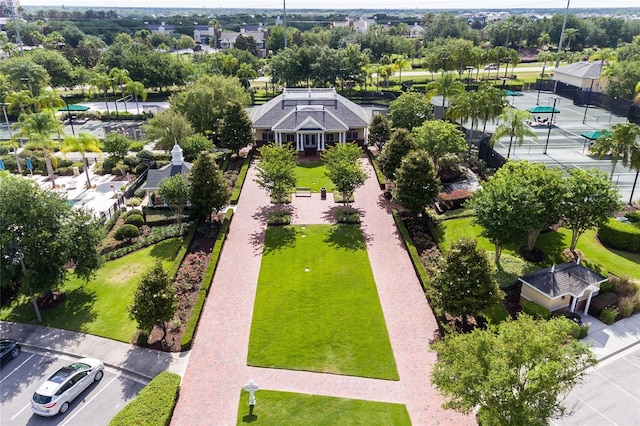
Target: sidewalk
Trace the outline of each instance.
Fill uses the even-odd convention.
[[[590,346],[593,353],[598,361],[602,361],[615,355],[639,343],[640,343],[640,314],[636,314],[630,317],[620,320],[608,326],[590,315],[582,315],[583,323],[591,323],[588,335],[581,341]]]
[[[0,337],[16,339],[26,350],[30,349],[68,355],[80,358],[85,357],[93,357],[101,360],[106,365],[123,371],[128,374],[149,381],[162,371],[170,371],[183,376],[186,370],[190,352],[174,353],[169,353],[143,348],[101,337],[70,331],[30,324],[22,324],[4,321],[0,321]]]

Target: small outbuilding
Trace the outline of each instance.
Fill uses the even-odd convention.
[[[159,169],[152,169],[148,171],[146,183],[141,187],[146,191],[147,197],[150,201],[149,204],[152,205],[152,201],[149,196],[151,192],[157,191],[163,179],[171,177],[175,175],[182,175],[184,179],[186,179],[192,167],[192,163],[184,161],[183,151],[176,142],[171,152],[172,158],[170,163]]]
[[[607,278],[581,265],[579,260],[572,261],[557,265],[525,275],[518,279],[522,282],[521,299],[532,301],[552,311],[567,310],[571,312],[582,311],[587,314],[593,296],[599,294],[600,286]]]
[[[595,93],[601,93],[605,92],[607,79],[601,79],[602,72],[606,65],[606,61],[597,61],[593,62],[585,61],[581,61],[555,68],[553,78],[555,80],[576,87],[581,90],[586,91],[590,90]]]

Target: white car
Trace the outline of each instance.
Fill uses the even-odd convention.
[[[71,402],[90,385],[95,381],[99,381],[103,377],[104,365],[100,360],[93,358],[83,358],[58,370],[51,376],[37,389],[32,398],[31,405],[32,410],[35,414],[48,417],[53,416],[59,413],[65,413],[68,409]]]

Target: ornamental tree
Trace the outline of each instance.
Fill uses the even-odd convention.
[[[390,137],[391,135],[391,129],[389,121],[386,115],[380,114],[375,114],[372,119],[369,128],[368,140],[368,144],[376,146],[376,147],[380,153]]]
[[[181,225],[182,221],[182,213],[189,199],[189,181],[184,177],[179,174],[164,179],[160,182],[158,191],[163,201],[167,203],[177,220],[178,225]]]
[[[563,397],[584,377],[587,368],[595,364],[596,360],[588,347],[571,336],[571,331],[575,324],[564,318],[555,318],[549,321],[536,321],[528,315],[520,315],[517,320],[508,320],[499,324],[496,329],[476,329],[467,334],[451,334],[433,344],[432,349],[438,353],[438,358],[431,375],[431,381],[445,398],[444,408],[466,413],[478,409],[477,416],[480,423],[490,425],[547,425],[550,419],[565,414],[566,408],[562,405]]]
[[[341,194],[344,203],[347,204],[352,196],[355,190],[364,184],[367,176],[359,161],[362,154],[361,148],[356,143],[339,143],[330,148],[322,153],[322,159],[324,160],[327,171],[326,175],[328,176],[335,186],[337,191]]]
[[[296,184],[296,177],[295,170],[297,166],[297,153],[290,144],[285,145],[269,144],[258,149],[261,158],[256,167],[257,171],[256,183],[267,191],[270,197],[278,204],[283,203],[288,192],[294,188]]]
[[[0,274],[3,278],[3,283],[11,282],[20,284],[15,289],[31,298],[39,318],[39,313],[35,299],[38,294],[49,294],[60,287],[70,272],[88,282],[101,264],[101,258],[97,249],[102,237],[102,229],[99,222],[87,211],[73,208],[56,193],[42,190],[32,181],[0,171],[0,239],[0,251],[5,255],[0,258]],[[75,265],[70,270],[67,265]]]
[[[587,170],[577,168],[568,170],[569,176],[564,182],[564,195],[562,203],[562,213],[564,220],[564,226],[572,231],[570,250],[574,251],[579,238],[586,230],[596,228],[604,224],[620,207],[619,192],[616,186],[612,184],[605,173],[597,169]]]
[[[167,273],[164,269],[160,260],[158,260],[155,265],[145,272],[141,278],[134,296],[134,300],[129,309],[130,317],[138,323],[138,329],[144,332],[150,332],[155,325],[161,326],[163,333],[162,340],[166,339],[166,322],[172,319],[177,310],[178,300],[176,289]]]
[[[421,126],[414,128],[412,132],[417,148],[424,149],[432,158],[437,168],[438,162],[441,157],[447,154],[458,154],[464,152],[467,147],[464,133],[460,130],[456,124],[439,120],[430,120],[424,122]]]
[[[415,218],[419,217],[426,207],[432,203],[439,191],[440,185],[440,181],[437,175],[432,161],[427,152],[423,150],[417,150],[411,152],[405,156],[395,174],[396,180],[396,184],[393,190],[393,198],[397,203],[410,211]]]
[[[492,275],[492,268],[484,251],[477,248],[477,241],[469,239],[456,241],[444,255],[443,259],[438,268],[438,272],[433,282],[432,301],[453,316],[462,316],[463,323],[467,324],[467,316],[479,316],[489,307],[501,301],[503,295]]]
[[[212,154],[203,152],[198,157],[194,163],[188,178],[190,183],[189,188],[189,198],[191,201],[192,209],[202,218],[206,220],[210,220],[212,212],[217,212],[229,203],[230,191],[218,166]]]
[[[239,102],[235,101],[226,104],[223,110],[223,115],[219,127],[219,134],[222,145],[227,148],[231,149],[236,156],[239,156],[240,150],[252,142],[253,135],[252,130],[252,123],[243,106]]]
[[[433,108],[428,98],[423,94],[416,92],[406,92],[390,103],[389,117],[394,128],[404,128],[410,131],[415,127],[420,126],[424,121],[433,119]]]
[[[413,137],[409,131],[403,128],[399,128],[392,133],[390,141],[386,144],[378,158],[378,162],[382,172],[385,177],[390,180],[394,180],[396,171],[400,166],[402,160],[409,152],[415,148],[415,142]]]

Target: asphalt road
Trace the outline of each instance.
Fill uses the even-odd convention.
[[[625,426],[640,425],[640,346],[636,346],[604,361],[589,372],[582,384],[575,387],[569,394],[564,405],[571,411],[570,415],[552,421],[552,425],[563,426],[599,426],[616,425]]]
[[[98,382],[91,385],[72,402],[67,412],[50,418],[41,417],[36,415],[31,411],[30,400],[36,389],[56,370],[74,360],[75,358],[57,355],[30,353],[23,351],[17,358],[6,363],[0,371],[0,424],[16,426],[23,425],[40,425],[97,426],[108,425],[109,421],[131,400],[138,394],[145,384],[122,375],[119,371],[106,367],[104,373],[104,377]]]

